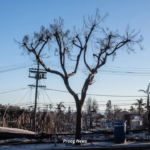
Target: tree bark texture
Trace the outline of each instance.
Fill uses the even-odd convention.
[[[77,142],[77,140],[81,140],[81,136],[82,126],[81,128],[82,122],[82,107],[81,103],[77,104],[76,105],[77,109],[76,120],[76,130],[75,137],[76,145],[80,145],[81,144]]]

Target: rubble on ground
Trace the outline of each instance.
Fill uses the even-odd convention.
[[[38,140],[40,139],[35,139],[19,138],[16,138],[12,139],[6,139],[0,140],[0,144],[17,143],[35,143],[39,142],[46,143],[50,143],[56,141],[53,139],[44,139]],[[98,134],[90,134],[88,135],[82,135],[82,139],[84,140],[91,141],[113,141],[114,139],[114,135]],[[126,136],[126,140],[129,141],[146,141],[150,139],[150,135],[149,137],[148,132],[144,132],[142,133],[135,133],[137,134],[130,133],[127,135]],[[75,138],[75,136],[73,135],[70,135],[66,136],[58,136],[60,137],[56,140],[59,142],[63,142],[64,138],[66,140],[74,140]]]

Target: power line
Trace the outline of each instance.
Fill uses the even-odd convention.
[[[101,68],[105,69],[106,68],[107,69],[108,67],[109,70],[115,68],[119,70],[122,69],[131,69],[134,70],[132,69],[137,70],[148,70],[149,72],[150,68],[145,68],[131,67],[127,67],[113,66],[104,66]],[[32,63],[29,61],[21,63],[5,66],[1,67],[0,66],[0,70],[2,68],[5,68],[17,66],[18,68],[18,65],[22,65],[20,64],[25,65],[23,64],[27,65],[27,63]],[[53,62],[55,64],[50,63],[52,62],[47,61],[45,61],[45,65],[47,63],[53,65],[51,66],[61,67],[59,62]],[[65,64],[70,64],[65,66],[67,67],[74,68],[74,66],[70,66],[71,63],[67,63]],[[81,67],[79,68],[83,69],[85,65],[83,64],[79,66]],[[77,64],[73,64],[72,62],[72,65],[76,65]],[[92,67],[94,66],[89,66]],[[34,65],[36,65],[35,63]]]
[[[17,105],[21,102],[31,89],[29,89],[22,99],[21,99]]]
[[[45,104],[45,100],[44,95],[42,89],[40,89],[41,92],[43,97],[44,102]],[[41,85],[42,85],[40,81],[39,81]]]
[[[45,90],[44,91],[52,105],[53,105],[53,104],[51,100]]]
[[[16,66],[15,68],[11,68],[13,67],[6,69],[8,68],[5,68],[1,70],[0,69],[0,73],[7,72],[7,71],[11,71],[21,69],[32,66],[35,66],[35,64],[32,64],[28,65],[26,64],[22,66]]]
[[[31,95],[32,89],[31,87],[29,96],[28,101],[27,103],[28,103]]]
[[[28,89],[30,87],[26,88],[23,88],[15,90],[14,90],[3,92],[0,93],[1,94],[12,92],[21,90]]]
[[[98,74],[105,74],[120,75],[132,75],[130,76],[134,75],[134,76],[136,75],[137,76],[141,75],[139,76],[150,76],[150,71],[149,73],[150,68],[142,68],[126,67],[122,67],[108,66],[104,66],[101,70],[100,68]],[[32,64],[28,65],[26,64],[22,66],[17,66],[17,64],[15,65],[13,65],[2,67],[0,69],[3,68],[5,68],[4,70],[0,70],[0,73],[7,72],[7,71],[11,71],[24,68],[31,66],[35,66],[37,64]],[[72,66],[68,66],[71,64],[67,65],[66,66],[66,67],[68,70],[73,69],[75,68]],[[86,70],[83,66],[77,69],[80,71],[86,71],[87,69]],[[56,67],[61,68],[61,66],[56,64],[55,62],[55,64],[51,64],[51,66],[55,66]],[[127,69],[125,68],[129,69],[126,71],[121,69]],[[144,71],[149,71],[147,72],[142,72]],[[133,69],[130,71],[128,70]],[[7,67],[11,67],[12,68],[10,68]],[[9,69],[5,69],[7,68],[8,68]],[[147,69],[149,70],[144,70]]]
[[[11,67],[16,66],[22,64],[26,64],[30,62],[28,61],[26,62],[20,63],[11,65],[0,67],[0,69],[3,68]]]
[[[107,95],[93,94],[89,94],[87,93],[86,95],[101,96],[114,97],[147,97],[145,96],[136,96],[138,95],[134,96],[128,95],[129,96],[121,95]],[[70,93],[67,91],[60,90],[52,89],[47,89],[49,88],[43,90],[49,90],[54,91],[61,92]],[[82,93],[78,93],[76,94],[80,94]]]
[[[138,68],[138,67],[119,67],[119,66],[106,66],[106,65],[102,67],[104,69],[104,68],[112,69],[112,68],[116,68],[116,69],[124,69],[127,68],[127,69],[132,69],[133,70],[134,69],[135,70],[147,69],[150,70],[150,68]],[[53,66],[61,67],[59,62],[56,62],[54,64],[51,64],[51,62],[47,61],[44,62],[53,65]],[[69,65],[65,65],[66,67],[74,68],[75,65],[76,65],[76,63],[72,63],[72,64],[71,63],[66,63],[66,64],[69,64]],[[80,67],[84,68],[86,66],[83,64],[80,65]],[[92,64],[90,67],[92,68],[92,67],[94,67]],[[72,65],[71,67],[70,64]],[[74,66],[73,65],[74,65]]]
[[[92,96],[107,96],[107,97],[147,97],[147,96],[143,96],[143,95],[141,96],[139,95],[139,96],[136,95],[135,96],[132,95],[128,95],[128,96],[125,95],[100,95],[100,94],[88,94],[88,93],[86,95],[92,95]],[[28,89],[29,87],[28,88],[21,88],[21,89],[17,89],[17,90],[11,90],[11,91],[2,92],[0,94],[9,93],[9,92],[19,91],[20,90]],[[45,91],[45,90],[57,91],[57,92],[65,92],[65,93],[69,93],[68,91],[63,91],[64,90],[48,89],[48,88],[47,89],[43,89]],[[81,94],[81,93],[77,93],[77,94]],[[46,92],[45,92],[47,94]],[[50,99],[50,98],[49,99]],[[51,100],[50,101],[51,101]]]
[[[127,67],[121,67],[109,66],[106,66],[102,67],[102,69],[99,69],[99,73],[100,71],[101,73],[104,72],[108,73],[106,72],[115,73],[128,73],[131,74],[131,73],[135,74],[133,73],[138,74],[136,73],[142,74],[140,73],[144,74],[142,73],[146,74],[150,74],[150,72],[140,72],[143,71],[141,69],[149,69],[146,71],[150,71],[150,68],[141,68]],[[82,69],[83,72],[83,69],[86,70],[85,67],[84,67],[80,65],[81,66],[77,69],[80,70]],[[66,68],[70,67],[68,68],[73,69],[75,68],[72,66],[71,66],[66,65]],[[55,66],[61,68],[61,66],[56,64],[56,62],[54,65],[50,64],[53,66]],[[121,69],[125,69],[125,68],[129,69],[126,71],[123,70],[123,72]],[[128,70],[132,69],[133,70],[129,71]],[[94,66],[90,66],[91,68]],[[121,70],[122,72],[119,71]],[[108,69],[110,70],[107,70]],[[146,70],[143,70],[144,71]],[[136,72],[137,71],[139,72]]]
[[[45,100],[44,95],[42,89],[40,89],[41,92],[43,97],[44,103],[45,105]]]
[[[121,102],[119,101],[136,101],[136,99],[132,100],[111,100],[112,103],[117,101]],[[103,101],[99,101],[95,100],[98,102],[108,102],[108,100]],[[64,102],[67,103],[76,103],[74,102]],[[146,100],[145,98],[144,100]],[[86,101],[85,100],[85,102],[86,102]]]

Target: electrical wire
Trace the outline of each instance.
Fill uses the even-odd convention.
[[[44,95],[42,89],[40,89],[41,92],[43,97],[44,103],[45,105],[45,100]]]
[[[53,104],[51,100],[45,90],[44,91],[52,105],[53,105]]]
[[[113,97],[147,97],[145,96],[135,96],[127,95],[129,96],[121,95],[107,95],[93,94],[89,94],[87,93],[86,95],[98,96],[102,96]],[[50,89],[46,88],[48,89],[44,89],[45,92],[45,90],[58,91],[56,92],[61,92],[70,93],[68,91],[58,90],[54,89]],[[82,93],[78,93],[76,94],[80,94]]]
[[[21,102],[30,90],[30,88],[24,96],[19,102],[16,106]]]
[[[12,92],[21,90],[28,89],[30,87],[26,88],[23,88],[15,90],[14,90],[3,92],[0,93],[1,94]]]
[[[32,87],[31,87],[29,96],[28,100],[26,104],[28,104],[31,94],[32,91]]]
[[[134,102],[137,102],[135,98],[134,100],[111,100],[111,103],[114,105],[133,105]],[[97,104],[100,105],[107,105],[105,104],[109,101],[108,100],[102,101],[97,101],[96,99]],[[65,102],[65,105],[72,105],[76,105],[75,101],[73,102]],[[122,103],[123,102],[125,101],[129,101],[132,103],[127,102],[129,103]],[[23,105],[27,103],[25,103],[20,103],[20,105]],[[39,106],[40,104],[44,104],[41,102],[42,103],[38,102]],[[35,102],[30,102],[30,104],[33,104]],[[47,105],[48,104],[50,103],[43,103]],[[116,101],[117,103],[118,104],[115,103]],[[142,99],[145,100],[147,99]],[[135,101],[133,102],[130,101]],[[56,103],[55,101],[54,103]],[[120,101],[121,103],[119,103]],[[43,94],[43,96],[44,96],[44,95]],[[86,104],[86,101],[85,102]],[[119,101],[119,102],[118,103],[118,101]],[[103,103],[104,102],[106,103]],[[72,104],[70,104],[70,103],[71,103]],[[14,105],[15,105],[15,104],[14,103]]]
[[[7,72],[7,71],[11,71],[21,69],[32,66],[35,66],[35,64],[31,64],[29,65],[20,66],[15,68],[10,68],[6,69],[5,67],[5,70],[0,70],[0,73]]]
[[[106,74],[110,75],[108,74],[117,75],[129,75],[133,76],[131,75],[138,76],[150,76],[150,68],[143,68],[127,67],[122,67],[108,66],[104,66],[104,68],[103,66],[101,70],[100,68],[98,74]],[[35,63],[33,64],[28,65],[26,64],[22,66],[16,66],[19,64],[14,65],[6,66],[0,68],[0,73],[7,72],[5,71],[9,71],[25,68],[30,66],[34,66],[36,65]],[[75,68],[72,66],[70,66],[70,62],[68,66],[67,64],[66,67],[69,71],[71,68],[71,70]],[[56,64],[51,64],[51,66],[59,68],[61,68],[61,66],[55,63]],[[82,66],[83,67],[78,68],[79,71],[85,71],[88,69],[84,69],[86,68]],[[6,68],[3,70],[1,70],[1,68]],[[127,71],[125,70],[121,70],[124,69],[128,69]],[[149,71],[147,72],[142,72],[144,71]],[[20,63],[23,64],[25,63]],[[12,68],[7,68],[10,67]],[[132,69],[131,71],[129,70]]]
[[[44,102],[45,105],[45,100],[43,92],[41,88],[40,89],[40,90],[42,94]],[[42,85],[40,81],[39,81],[41,85]]]
[[[26,64],[30,62],[31,61],[27,61],[27,62],[20,63],[11,65],[0,67],[0,69],[3,68],[11,67],[16,66],[22,64]]]

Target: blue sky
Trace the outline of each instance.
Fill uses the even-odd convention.
[[[144,38],[142,45],[145,50],[140,50],[139,46],[135,46],[136,53],[132,53],[128,54],[125,50],[119,50],[114,61],[112,61],[112,57],[109,58],[105,66],[109,68],[114,67],[127,67],[126,71],[130,68],[149,68],[150,60],[149,58],[150,54],[150,28],[150,12],[149,8],[150,4],[150,0],[128,0],[124,1],[116,0],[81,0],[83,1],[75,0],[43,0],[24,1],[16,0],[0,1],[0,37],[1,41],[0,43],[1,47],[0,52],[0,68],[6,66],[28,62],[30,65],[32,62],[28,55],[24,56],[21,55],[22,51],[14,41],[14,39],[21,41],[26,34],[32,35],[34,31],[39,31],[41,26],[49,27],[49,23],[53,23],[54,18],[58,20],[59,16],[63,18],[66,29],[72,29],[74,25],[80,28],[82,27],[83,20],[83,16],[91,15],[95,13],[96,8],[98,7],[102,16],[108,13],[109,17],[102,24],[103,27],[107,27],[114,31],[118,29],[120,34],[123,34],[126,27],[129,24],[132,29],[140,30]],[[88,88],[88,93],[112,95],[145,95],[137,91],[140,89],[146,89],[149,82],[149,76],[131,76],[127,74],[123,75],[105,74],[101,74],[101,68],[95,78],[96,82]],[[0,73],[1,78],[0,79],[1,86],[0,87],[0,92],[25,87],[29,84],[35,84],[35,80],[31,78],[28,78],[28,68]],[[28,90],[24,90],[22,91],[13,92],[5,94],[0,94],[0,103],[5,104],[9,103],[15,104],[19,102]],[[47,80],[41,81],[44,84],[49,88],[53,89],[66,90],[63,82],[61,78],[51,74],[47,74]],[[74,102],[73,97],[69,94],[51,91],[46,91],[50,98],[54,103],[58,103],[62,101],[66,102],[66,106],[68,106],[67,102]],[[84,82],[85,76],[80,70],[78,74],[70,79],[71,86],[76,92],[80,92]],[[110,99],[116,104],[115,100],[120,100],[119,103],[131,103],[135,101],[125,101],[128,100],[134,100],[137,98],[102,97],[94,96],[99,101],[106,101]],[[28,101],[34,101],[34,90],[32,90],[32,98],[28,99],[29,95],[23,99],[22,103],[26,103]],[[54,65],[59,63],[55,56],[46,61],[51,61]],[[44,102],[42,94],[40,94],[39,102]],[[49,102],[45,94],[45,102]],[[101,110],[105,108],[100,107]],[[69,66],[71,65],[68,61]]]

